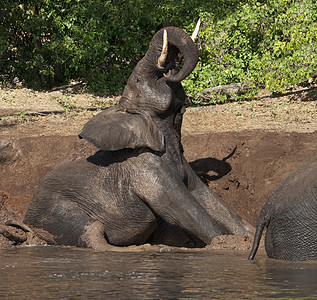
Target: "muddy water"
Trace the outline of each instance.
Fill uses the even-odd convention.
[[[50,247],[17,248],[0,250],[0,299],[153,299],[245,299],[290,298],[307,297],[304,299],[317,299],[317,262],[287,262],[267,259],[264,254],[257,256],[255,261],[246,261],[247,253],[202,251],[123,253],[104,253],[87,250]]]

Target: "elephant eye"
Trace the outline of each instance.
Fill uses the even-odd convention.
[[[136,83],[139,83],[141,81],[141,77],[137,76],[135,80]]]

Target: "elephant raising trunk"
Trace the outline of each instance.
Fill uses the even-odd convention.
[[[202,183],[186,161],[181,143],[181,127],[186,95],[180,82],[191,73],[198,61],[198,52],[193,39],[178,27],[166,27],[155,34],[146,54],[138,63],[129,78],[119,103],[94,116],[79,133],[79,137],[88,140],[101,150],[90,157],[62,164],[44,177],[33,197],[24,220],[31,227],[47,231],[59,245],[70,245],[105,250],[121,251],[126,246],[148,242],[159,227],[166,223],[173,230],[189,236],[193,236],[207,244],[217,235],[251,233],[252,227],[227,207],[218,196]],[[183,67],[179,70],[180,59],[184,59]]]

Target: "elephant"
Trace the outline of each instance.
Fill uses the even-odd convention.
[[[230,208],[200,180],[184,157],[181,141],[181,128],[185,105],[186,95],[181,83],[194,69],[198,60],[198,50],[191,36],[178,27],[169,26],[161,29],[153,37],[146,53],[133,70],[124,89],[122,96],[117,104],[104,110],[91,118],[79,133],[79,138],[84,139],[93,144],[99,150],[92,156],[60,164],[43,178],[31,200],[23,222],[31,228],[47,231],[55,244],[97,249],[101,251],[122,251],[126,246],[146,244],[154,231],[164,223],[188,233],[208,245],[216,235],[237,234],[252,234],[253,227]]]
[[[254,259],[259,245],[263,230],[266,227],[265,247],[268,257],[278,259],[296,261],[317,260],[317,156],[301,166],[283,181],[270,196],[260,212],[256,229],[253,246],[248,259]]]

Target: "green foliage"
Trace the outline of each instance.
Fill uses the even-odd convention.
[[[62,99],[59,99],[57,102],[63,107],[66,113],[67,113],[71,110],[75,108],[74,104],[71,103]]]
[[[185,84],[193,99],[197,99],[203,88],[225,84],[241,82],[252,82],[267,89],[277,91],[282,90],[293,84],[301,82],[317,75],[317,6],[316,1],[310,0],[297,1],[291,0],[270,0],[264,1],[251,0],[240,2],[232,13],[222,18],[218,15],[217,19],[213,14],[207,13],[201,14],[203,25],[200,35],[201,48],[200,53],[200,62]]]
[[[139,0],[125,1],[119,0],[113,1],[97,0],[93,1],[77,0],[56,0],[26,1],[14,0],[10,1],[0,0],[1,17],[0,22],[0,30],[5,33],[0,38],[0,69],[3,79],[12,80],[15,76],[24,81],[27,86],[35,88],[48,88],[65,83],[72,79],[76,80],[81,79],[85,81],[92,90],[102,93],[114,93],[122,90],[130,73],[138,60],[145,54],[152,37],[156,31],[169,22],[179,26],[192,23],[194,14],[196,22],[199,14],[195,13],[199,1],[191,1],[185,5],[185,1],[177,1]],[[187,13],[188,9],[192,13]]]
[[[154,33],[163,26],[171,24],[183,28],[188,32],[192,32],[199,16],[203,19],[198,41],[200,60],[194,72],[183,83],[190,97],[199,104],[199,95],[204,88],[217,85],[247,81],[277,91],[316,75],[317,59],[317,5],[315,0],[218,0],[210,1],[188,0],[143,0],[124,1],[120,0],[44,0],[40,1],[0,0],[0,80],[11,80],[17,76],[26,86],[34,88],[49,88],[67,83],[71,80],[85,80],[92,91],[100,93],[117,93],[121,92],[134,66],[146,51]],[[219,101],[228,101],[222,97]]]

